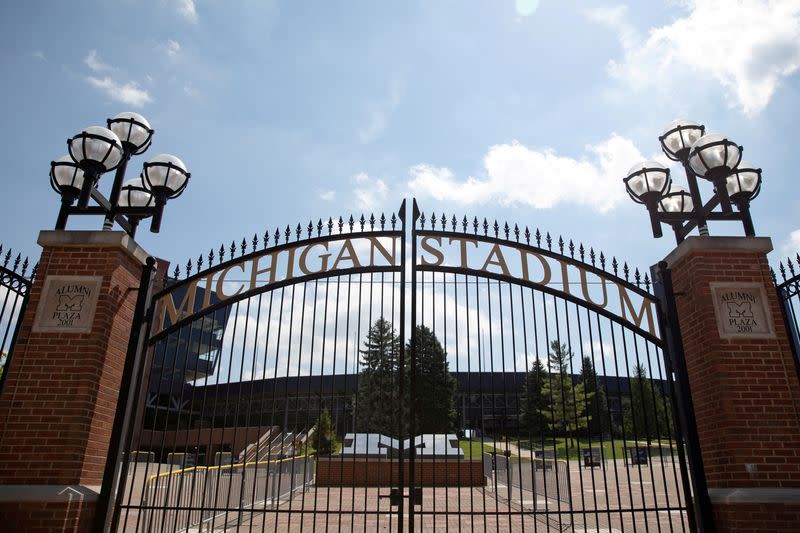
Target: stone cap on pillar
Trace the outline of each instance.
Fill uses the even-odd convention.
[[[743,237],[721,236],[689,236],[662,260],[671,268],[684,258],[694,252],[703,251],[723,252],[727,251],[734,252],[741,252],[757,254],[766,254],[773,250],[772,240],[768,237]]]
[[[41,230],[37,242],[40,246],[74,247],[120,248],[142,265],[146,264],[146,259],[151,256],[132,238],[125,231],[97,231],[75,230]]]

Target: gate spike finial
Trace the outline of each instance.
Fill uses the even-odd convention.
[[[240,245],[241,253],[240,255],[245,255],[247,246],[247,242],[245,238],[243,237]]]
[[[27,257],[25,257],[23,262],[22,265],[21,275],[24,276],[29,265],[29,262]]]
[[[298,242],[300,240],[302,233],[302,228],[300,223],[298,223],[295,231],[296,239]]]
[[[635,282],[638,288],[640,286],[641,278],[640,273],[638,268],[636,268],[635,271],[634,276]]]
[[[454,232],[456,231],[457,223],[456,217],[454,214],[452,217],[451,224],[453,233]]]
[[[595,266],[595,253],[592,247],[590,247],[590,251],[589,255],[591,264],[593,266]]]
[[[465,234],[467,232],[468,222],[467,216],[465,214],[462,221],[462,230]]]
[[[348,221],[349,231],[351,234],[353,231],[353,229],[355,222],[353,215],[351,214]]]
[[[204,255],[200,254],[197,261],[197,272],[199,272],[202,270],[203,264],[203,256]]]
[[[784,281],[788,280],[787,279],[785,268],[782,261],[779,264],[779,270],[781,273],[783,280]]]
[[[447,222],[446,216],[443,212],[442,214],[441,221],[441,226],[442,230],[446,230],[446,226]]]
[[[432,212],[430,217],[430,221],[431,229],[434,230],[436,225],[437,219],[435,212]]]
[[[615,276],[618,276],[618,263],[615,256],[612,256],[612,269]]]
[[[344,222],[342,216],[340,216],[338,222],[338,227],[339,233],[340,235],[343,231]]]
[[[426,217],[424,213],[425,212],[421,212],[419,217],[420,229],[425,229]]]
[[[252,241],[252,250],[250,251],[254,252],[256,251],[258,244],[258,236],[255,232]]]
[[[482,227],[483,227],[484,236],[488,236],[488,222],[486,218],[484,218]]]
[[[528,227],[526,225],[524,234],[525,238],[526,244],[530,245],[530,241],[531,233]]]
[[[18,253],[15,259],[13,266],[13,271],[16,272],[21,260],[21,255]]]
[[[321,236],[321,232],[323,227],[323,223],[321,219],[322,218],[320,218],[317,225],[317,235],[318,237]]]
[[[191,276],[192,268],[192,262],[190,258],[187,262],[186,267],[186,276],[187,278]]]
[[[3,261],[3,267],[7,267],[11,257],[11,249],[9,249],[6,254]]]
[[[548,233],[547,231],[545,240],[547,245],[548,250],[552,250],[552,238],[549,232]]]
[[[520,230],[518,226],[519,225],[515,223],[514,228],[515,239],[518,243],[519,242]]]
[[[232,260],[235,256],[236,248],[236,243],[232,239],[231,244],[229,249],[230,253],[230,257]]]
[[[213,249],[214,248],[210,249],[208,256],[208,261],[209,267],[211,267],[215,258],[215,254]]]
[[[314,226],[313,222],[310,220],[307,227],[307,238],[311,238],[313,232]]]
[[[559,235],[558,243],[559,249],[561,255],[564,255],[564,241],[562,237],[562,236]]]
[[[650,280],[649,276],[647,272],[645,272],[644,280],[645,288],[647,292],[650,292]]]
[[[334,224],[331,216],[329,219],[327,226],[328,230],[328,235],[331,235],[333,230],[333,226]]]
[[[396,213],[392,213],[390,221],[392,229],[394,230],[396,226],[397,220],[398,220],[397,217]]]
[[[365,217],[363,213],[362,213],[359,220],[360,229],[363,233],[366,220],[365,222]],[[352,232],[352,227],[351,230]]]
[[[603,252],[601,250],[600,255],[600,262],[602,270],[605,271],[606,267],[606,259]]]
[[[510,239],[509,238],[510,228],[507,222],[504,222],[504,232],[506,240]]]
[[[380,228],[381,230],[385,230],[386,218],[384,213],[382,211],[380,218],[379,217]]]
[[[479,223],[477,217],[474,217],[473,222],[473,230],[475,235],[479,234],[478,233],[478,231]]]
[[[173,276],[176,281],[179,279],[180,275],[180,267],[176,264],[173,274]]]
[[[225,249],[224,245],[221,245],[219,249],[219,260],[221,264],[224,260],[225,256]]]
[[[573,242],[571,238],[569,241],[569,245],[570,257],[574,259],[574,255],[575,247]]]
[[[579,245],[579,256],[581,261],[584,262],[585,262],[585,251],[582,242]]]
[[[291,233],[291,229],[289,225],[287,225],[285,229],[284,234],[285,243],[288,243]]]
[[[800,253],[797,253],[796,255],[796,259],[799,265],[800,263]]]
[[[370,228],[371,231],[375,231],[374,230],[376,219],[374,215],[374,213],[371,213],[369,220]]]
[[[268,247],[269,239],[269,230],[265,230],[262,241],[263,241],[263,249],[265,249]]]
[[[34,266],[31,272],[30,279],[33,280],[35,279],[37,271],[38,271],[39,264],[38,260],[37,262]]]
[[[495,238],[498,238],[499,236],[499,225],[497,221],[498,220],[495,220],[493,225],[493,229]]]
[[[629,281],[629,273],[630,271],[626,261],[623,263],[623,267],[624,279],[627,281]]]
[[[788,258],[787,261],[787,266],[790,272],[792,277],[795,276],[795,269],[794,264],[791,258]]]

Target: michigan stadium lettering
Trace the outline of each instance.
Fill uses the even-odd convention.
[[[298,282],[321,275],[347,274],[355,269],[388,268],[396,271],[403,264],[400,255],[400,236],[351,236],[299,244],[295,246],[273,249],[213,268],[161,296],[159,300],[160,316],[157,332],[232,298],[239,299],[265,291],[277,283]],[[544,287],[550,291],[608,311],[625,321],[656,336],[654,298],[642,292],[630,291],[614,279],[577,262],[539,252],[534,248],[510,242],[497,243],[467,236],[420,235],[419,240],[420,252],[416,267],[423,271],[447,270],[467,274],[499,276],[509,281]]]

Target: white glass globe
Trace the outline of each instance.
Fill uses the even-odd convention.
[[[110,129],[116,134],[121,141],[129,143],[133,148],[132,153],[139,154],[146,150],[150,143],[153,131],[148,121],[140,114],[133,112],[124,112],[117,115],[108,121]]]
[[[121,189],[118,204],[121,207],[148,207],[154,204],[154,199],[152,194],[147,191],[141,178],[135,178],[125,182]]]
[[[672,122],[666,127],[660,139],[663,150],[667,156],[674,160],[680,160],[697,140],[702,136],[704,129],[700,124],[686,119],[680,119]]]
[[[629,171],[625,182],[629,193],[635,200],[643,203],[651,195],[658,195],[658,198],[666,192],[670,185],[669,171],[665,166],[656,161],[649,160],[634,165]]]
[[[85,177],[84,173],[73,160],[70,155],[65,155],[60,158],[51,164],[51,185],[59,192],[77,193],[82,189]]]
[[[707,134],[700,138],[692,145],[689,156],[689,163],[694,172],[703,177],[709,178],[709,173],[735,169],[741,158],[741,152],[740,147],[721,134]]]
[[[748,162],[741,162],[733,173],[726,179],[726,187],[728,194],[732,199],[743,198],[751,198],[757,194],[761,182],[760,169]]]
[[[123,154],[120,140],[115,133],[108,129],[100,126],[89,126],[68,141],[70,155],[77,164],[97,164],[105,171],[113,169],[120,163]]]
[[[176,156],[168,154],[159,154],[144,164],[144,168],[142,172],[142,178],[146,188],[154,192],[160,188],[170,197],[180,194],[185,187],[189,177],[185,164]]]

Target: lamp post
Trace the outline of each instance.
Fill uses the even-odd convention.
[[[52,188],[61,195],[61,207],[54,229],[65,230],[69,215],[100,215],[104,217],[103,230],[108,231],[112,229],[115,222],[131,236],[135,236],[137,226],[142,219],[152,217],[150,231],[159,233],[166,201],[180,195],[186,188],[190,175],[182,161],[176,157],[168,154],[160,154],[143,164],[142,177],[124,182],[126,170],[131,157],[145,152],[151,144],[154,131],[144,117],[134,112],[123,112],[107,120],[108,128],[93,126],[86,128],[67,141],[69,153],[51,163],[50,180]],[[112,170],[116,170],[109,198],[105,197],[97,188],[101,175]],[[90,198],[97,202],[96,206],[89,206]]]
[[[653,235],[657,238],[662,236],[661,223],[671,225],[678,244],[696,227],[701,235],[708,235],[707,220],[741,221],[746,236],[754,236],[755,232],[749,210],[750,201],[759,194],[761,183],[761,170],[750,163],[742,163],[742,147],[720,134],[706,134],[704,126],[688,120],[676,120],[669,125],[659,139],[663,151],[668,158],[681,163],[684,169],[689,190],[685,190],[673,182],[669,169],[654,160],[635,165],[623,180],[627,191],[633,200],[646,206],[650,216]],[[698,183],[698,177],[713,184],[714,193],[707,203],[703,202]]]

